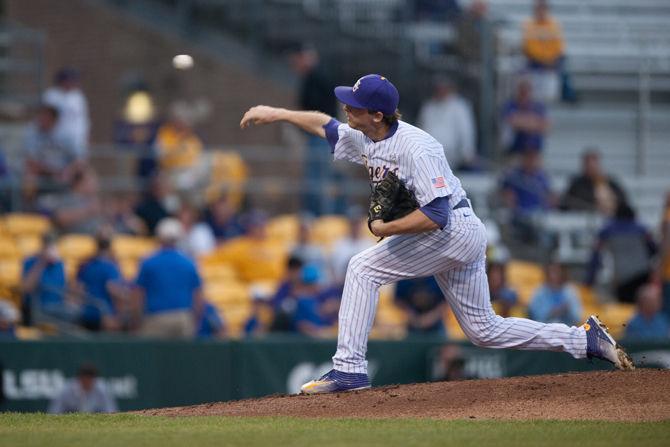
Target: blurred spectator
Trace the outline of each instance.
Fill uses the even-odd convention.
[[[507,286],[506,273],[507,264],[500,262],[492,262],[488,264],[487,273],[490,297],[493,304],[496,310],[496,314],[506,318],[511,316],[511,309],[517,304],[518,300],[517,292]]]
[[[319,53],[315,48],[308,45],[304,45],[291,54],[289,59],[292,68],[295,73],[300,79],[300,86],[298,94],[298,102],[300,110],[310,110],[322,112],[330,116],[337,116],[337,103],[333,93],[334,83],[320,65]]]
[[[466,380],[472,378],[468,376],[465,370],[465,359],[460,346],[453,344],[442,346],[434,363],[432,376],[434,381],[451,381]]]
[[[54,77],[54,85],[45,91],[43,97],[43,102],[56,108],[59,113],[56,133],[65,139],[73,143],[78,158],[87,159],[90,123],[87,100],[80,86],[79,72],[71,68],[61,68]]]
[[[417,335],[433,335],[446,336],[446,329],[443,321],[446,308],[446,301],[442,292],[433,276],[400,281],[396,284],[395,297],[395,303],[407,313],[408,317],[408,329],[410,334]]]
[[[531,71],[537,96],[545,101],[552,101],[558,98],[559,90],[559,79],[563,68],[564,44],[561,26],[549,13],[548,0],[535,0],[533,12],[533,17],[526,20],[523,25],[523,51],[528,61],[528,65]]]
[[[179,243],[179,247],[188,254],[195,257],[209,253],[216,247],[216,240],[210,227],[200,220],[200,214],[198,210],[189,204],[183,204],[179,212],[178,217],[184,232],[184,236]]]
[[[211,338],[214,339],[222,339],[226,337],[226,326],[216,307],[210,301],[204,301],[202,315],[198,323],[196,333],[196,338],[207,339]]]
[[[271,305],[274,310],[274,318],[270,331],[279,332],[291,331],[293,327],[294,313],[295,315],[297,304],[297,296],[296,292],[302,283],[302,271],[304,263],[301,259],[294,257],[290,257],[287,262],[286,272],[280,284],[270,302]]]
[[[4,337],[9,338],[15,338],[15,333],[16,325],[19,321],[19,313],[12,303],[4,299],[0,298],[0,340]]]
[[[211,203],[205,212],[205,221],[209,226],[218,242],[240,236],[244,234],[244,229],[239,217],[236,213],[235,209],[230,203],[228,198],[224,196]]]
[[[545,284],[535,291],[529,305],[529,317],[534,320],[547,323],[563,323],[569,326],[577,325],[582,316],[582,306],[579,297],[575,288],[567,284],[567,273],[564,265],[554,262],[547,264],[545,271]]]
[[[573,177],[567,190],[561,201],[561,208],[570,211],[578,211],[599,212],[608,217],[613,215],[617,208],[618,204],[627,202],[623,189],[609,176],[602,170],[600,152],[596,149],[592,148],[586,150],[582,156],[582,172],[578,175]]]
[[[296,310],[294,317],[294,326],[297,332],[312,337],[322,337],[328,335],[328,330],[336,320],[332,320],[332,304],[336,302],[336,306],[339,307],[339,300],[335,301],[330,299],[326,299],[321,297],[322,290],[319,284],[321,271],[317,266],[306,264],[303,268],[301,274],[301,282],[297,292]],[[323,308],[328,306],[328,310]]]
[[[122,329],[127,316],[129,303],[127,302],[128,290],[124,284],[121,273],[111,251],[111,242],[108,235],[104,233],[99,233],[96,238],[97,250],[96,254],[80,265],[77,275],[77,280],[84,295],[84,306],[82,318],[82,323],[87,329],[94,330],[114,331]]]
[[[160,168],[167,176],[172,186],[176,191],[185,192],[190,192],[202,185],[203,179],[207,179],[208,169],[203,156],[204,144],[193,128],[199,114],[195,106],[182,101],[173,103],[170,108],[169,119],[159,128],[155,142],[155,148]]]
[[[416,0],[413,2],[414,6],[415,17],[417,21],[433,21],[437,22],[452,21],[456,19],[461,14],[461,8],[457,0]]]
[[[469,6],[459,19],[457,25],[457,45],[459,53],[466,61],[471,62],[479,63],[481,58],[482,48],[482,33],[488,31],[488,6],[486,0],[473,0]]]
[[[46,233],[42,241],[42,248],[37,254],[26,259],[23,264],[21,286],[23,294],[22,311],[24,324],[32,326],[34,316],[31,311],[36,308],[40,311],[50,315],[71,321],[75,321],[78,317],[78,311],[71,304],[66,302],[65,296],[66,288],[66,281],[64,265],[59,256],[56,244],[56,238],[54,234]]]
[[[47,105],[41,105],[37,111],[35,121],[27,128],[23,143],[23,150],[25,158],[25,170],[23,178],[23,186],[24,198],[28,201],[32,202],[40,192],[61,191],[70,182],[73,176],[84,164],[84,160],[78,152],[72,140],[66,136],[56,133],[56,125],[59,113],[57,108]]]
[[[251,314],[245,323],[243,330],[246,337],[251,337],[264,335],[270,329],[270,325],[274,325],[275,321],[275,316],[274,311],[272,308],[272,303],[268,302],[271,297],[266,295],[265,293],[257,293],[252,290],[252,307]],[[288,330],[290,319],[286,319],[286,327],[278,325],[276,330],[281,331]]]
[[[169,216],[172,211],[176,211],[177,205],[175,198],[171,193],[171,189],[167,180],[162,174],[157,174],[151,178],[148,191],[135,208],[135,213],[139,218],[143,220],[150,234],[154,234],[158,222]]]
[[[141,335],[166,338],[182,337],[189,338],[195,335],[196,323],[202,317],[203,301],[201,288],[202,281],[192,260],[177,250],[176,245],[183,236],[183,229],[179,221],[173,218],[166,218],[159,223],[156,232],[162,246],[159,250],[141,263],[136,281],[138,298],[144,305],[144,317],[141,330]]]
[[[298,95],[298,103],[301,110],[311,110],[323,112],[331,116],[337,116],[337,103],[333,92],[334,84],[319,65],[319,54],[315,48],[308,46],[304,46],[290,55],[291,67],[300,80]],[[306,152],[304,156],[303,171],[304,193],[302,199],[302,208],[317,216],[325,213],[329,202],[333,201],[333,197],[327,198],[326,193],[327,186],[334,180],[334,176],[331,153],[327,141],[322,138],[306,134],[307,142]]]
[[[641,340],[667,339],[670,335],[670,323],[667,317],[662,313],[662,301],[661,290],[656,285],[650,284],[646,284],[638,290],[637,301],[637,312],[633,317],[626,325],[626,330],[625,334],[626,338]]]
[[[53,222],[60,231],[66,233],[78,233],[95,234],[103,223],[101,206],[99,196],[100,190],[97,176],[92,169],[83,169],[74,175],[71,185],[71,189],[66,193],[55,198],[55,202],[42,201],[44,208],[51,210]]]
[[[105,215],[105,220],[106,224],[110,225],[115,234],[142,235],[147,234],[147,227],[142,219],[135,214],[133,207],[133,197],[127,194],[122,193],[112,195],[106,202],[103,211]]]
[[[243,221],[245,226],[246,232],[245,236],[233,239],[219,246],[215,251],[217,257],[223,262],[227,262],[233,266],[241,280],[247,282],[270,280],[280,280],[284,272],[286,257],[286,247],[282,242],[267,238],[267,215],[261,211],[252,211],[244,217]]]
[[[326,258],[322,248],[311,241],[312,227],[314,223],[314,219],[308,215],[302,215],[299,222],[298,239],[290,251],[290,256],[299,258],[305,263],[318,270],[319,280],[321,284],[327,283],[329,279],[327,273]]]
[[[159,123],[156,117],[156,110],[153,99],[144,80],[135,80],[129,87],[129,92],[124,103],[122,114],[114,123],[114,131],[113,140],[116,145],[134,151],[138,156],[137,172],[140,178],[145,179],[156,173],[156,161],[151,153],[151,149],[154,145]]]
[[[536,150],[524,150],[521,155],[520,165],[510,170],[503,179],[501,189],[504,206],[511,212],[511,224],[506,226],[510,236],[514,240],[529,244],[539,244],[546,249],[551,245],[550,236],[542,229],[539,217],[547,210],[553,207],[555,199],[551,189],[549,176],[542,166],[542,154]]]
[[[83,364],[79,369],[76,377],[66,382],[64,387],[52,400],[49,405],[48,412],[52,414],[79,413],[113,413],[118,411],[116,403],[114,398],[106,386],[98,377],[98,371],[96,367],[88,364]]]
[[[522,78],[518,82],[515,96],[504,104],[502,114],[502,143],[507,151],[514,154],[530,149],[542,150],[544,146],[544,138],[549,128],[549,123],[545,106],[541,103],[534,100],[532,96],[532,87],[528,79]]]
[[[652,256],[657,252],[657,247],[650,232],[641,224],[637,222],[635,212],[629,205],[623,203],[618,206],[615,216],[607,222],[598,234],[588,270],[586,284],[593,285],[596,281],[596,276],[603,263],[602,259],[604,255],[608,255],[611,260],[613,270],[612,277],[612,283],[614,294],[620,302],[633,302],[640,287],[649,281],[652,267]]]
[[[452,80],[442,77],[438,77],[433,82],[433,96],[421,106],[418,119],[418,126],[436,138],[443,147],[450,166],[454,169],[463,169],[472,168],[476,161],[475,124],[471,106],[467,100],[460,96],[455,84]]]
[[[335,242],[330,255],[333,284],[343,285],[349,262],[353,256],[374,245],[374,240],[364,233],[362,222],[363,219],[362,210],[353,209],[348,213],[349,229],[349,235]]]
[[[662,213],[661,232],[661,241],[660,260],[659,265],[660,271],[658,276],[662,284],[663,302],[663,312],[668,320],[670,320],[670,192],[666,194],[664,209]]]

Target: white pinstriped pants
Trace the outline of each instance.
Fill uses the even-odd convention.
[[[403,279],[434,275],[452,310],[467,337],[474,345],[491,348],[509,348],[532,350],[564,351],[576,358],[586,358],[586,331],[581,327],[569,327],[563,324],[547,324],[521,318],[504,318],[495,314],[491,305],[485,266],[486,234],[484,226],[470,208],[461,208],[453,211],[447,229],[418,234],[392,236],[353,257],[349,263],[339,314],[339,327],[337,351],[333,358],[334,368],[340,371],[355,373],[367,373],[366,355],[368,336],[375,318],[380,286]]]

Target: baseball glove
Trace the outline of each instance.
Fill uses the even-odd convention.
[[[407,215],[419,207],[419,205],[413,193],[409,190],[406,187],[393,171],[389,171],[383,179],[374,188],[371,194],[368,218],[368,227],[373,220],[381,219],[385,222],[393,221]]]

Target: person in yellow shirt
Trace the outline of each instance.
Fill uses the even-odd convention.
[[[533,16],[525,21],[523,25],[523,39],[522,50],[527,59],[529,69],[534,75],[534,86],[541,100],[555,100],[560,94],[564,100],[575,101],[575,94],[570,84],[565,67],[565,45],[561,25],[555,18],[550,15],[548,0],[535,0]]]
[[[193,129],[193,125],[197,118],[197,112],[185,102],[177,101],[170,108],[169,118],[158,130],[155,143],[155,148],[159,165],[162,171],[166,173],[174,189],[182,192],[192,190],[200,186],[197,182],[206,177],[207,172],[204,154],[204,145],[202,141]]]
[[[534,7],[534,16],[523,23],[523,51],[529,62],[531,68],[557,68],[564,54],[564,44],[561,26],[549,13],[549,7],[546,0],[536,0]]]

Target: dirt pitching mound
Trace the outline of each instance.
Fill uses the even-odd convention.
[[[634,371],[593,372],[497,379],[403,385],[374,388],[369,390],[326,395],[302,396],[276,396],[238,401],[206,404],[186,407],[149,410],[138,412],[145,415],[181,416],[265,416],[383,418],[486,419],[552,419],[575,420],[647,421],[670,420],[670,370],[643,369]]]

